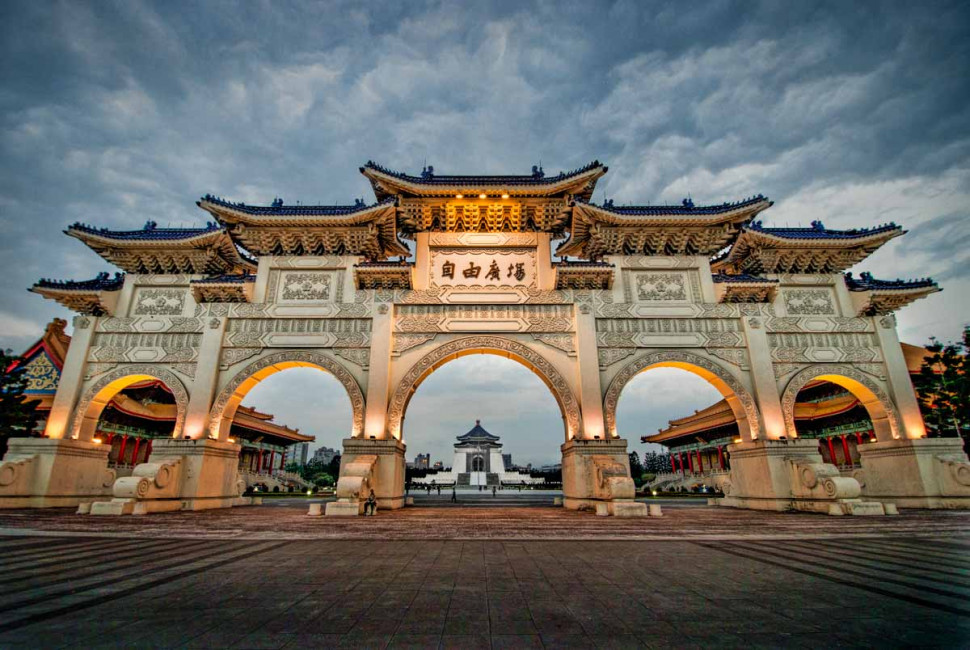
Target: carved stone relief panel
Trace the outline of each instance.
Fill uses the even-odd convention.
[[[282,303],[305,302],[331,302],[334,298],[337,281],[336,273],[332,271],[278,271],[278,286],[273,294],[277,302]]]
[[[533,337],[538,341],[567,353],[570,356],[576,356],[575,340],[572,334],[564,334],[546,333],[544,334],[533,334]]]
[[[278,346],[287,347],[300,345],[315,347],[365,347],[369,345],[372,322],[368,319],[279,318],[239,319],[233,318],[227,323],[225,343],[226,347],[269,347]]]
[[[135,292],[131,312],[132,316],[181,316],[185,307],[187,296],[187,290],[179,288],[144,288],[138,287]]]
[[[398,308],[398,317],[395,323],[395,332],[468,332],[477,331],[528,332],[568,332],[573,330],[573,307],[569,305],[403,305]]]
[[[88,355],[89,362],[142,362],[169,363],[193,361],[197,359],[202,335],[197,333],[165,333],[151,332],[121,333],[95,333]]]
[[[667,345],[682,347],[739,347],[746,344],[739,320],[733,319],[646,318],[641,319],[600,319],[596,321],[598,347],[655,347]]]
[[[430,234],[429,241],[430,246],[449,246],[453,247],[458,246],[476,247],[489,246],[528,247],[535,247],[538,243],[538,236],[534,233],[502,233],[498,232],[490,233],[481,232],[451,233],[436,232]]]
[[[791,315],[836,315],[834,296],[831,290],[823,288],[815,289],[793,289],[785,287],[782,291],[783,298],[787,313]]]

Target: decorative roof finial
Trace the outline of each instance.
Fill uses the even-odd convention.
[[[157,224],[158,223],[153,220],[147,220],[144,226],[144,230],[149,231],[155,230],[157,228]]]
[[[826,230],[821,220],[815,220],[811,222],[811,226],[814,230],[818,231],[822,231]]]
[[[271,207],[276,208],[281,208],[284,204],[283,199],[279,197],[277,197],[271,202]]]
[[[691,198],[689,197],[688,197],[683,199],[682,203],[683,207],[690,209],[694,208],[694,204]]]
[[[476,419],[476,426],[480,425],[480,420],[478,419]]]

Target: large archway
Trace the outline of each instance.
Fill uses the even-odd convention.
[[[901,430],[895,408],[887,394],[874,382],[863,373],[843,364],[823,365],[817,363],[800,371],[791,378],[782,395],[782,406],[786,430],[792,433],[796,432],[795,419],[795,405],[800,391],[812,381],[828,381],[843,387],[858,399],[869,414],[876,438],[880,441],[888,441],[901,437]]]
[[[159,380],[172,392],[176,407],[176,417],[172,437],[180,437],[184,425],[188,401],[188,392],[178,377],[170,371],[148,364],[122,367],[105,374],[92,384],[80,399],[74,415],[70,437],[84,441],[91,441],[94,437],[101,414],[110,401],[120,392],[131,385],[150,380]]]
[[[616,411],[620,395],[623,389],[633,377],[652,368],[663,367],[671,367],[686,370],[708,381],[718,390],[728,403],[737,421],[739,434],[743,440],[756,439],[760,433],[759,414],[753,398],[747,390],[728,370],[703,357],[686,351],[664,351],[644,354],[626,365],[616,374],[608,387],[604,401],[604,417],[606,429],[610,437],[617,437],[616,422]]]
[[[298,367],[313,367],[332,374],[344,387],[350,400],[353,413],[353,423],[350,437],[359,437],[363,429],[365,402],[363,394],[357,382],[347,369],[333,358],[321,353],[309,351],[284,351],[268,355],[247,365],[237,372],[218,395],[210,411],[209,435],[220,440],[227,440],[234,415],[245,396],[254,386],[267,377],[289,368]]]
[[[563,414],[565,441],[581,436],[581,415],[578,401],[564,376],[542,355],[521,343],[507,338],[495,336],[474,336],[452,340],[432,350],[413,365],[398,384],[392,395],[388,411],[387,424],[388,434],[397,439],[402,439],[404,415],[411,398],[418,387],[433,371],[451,360],[471,354],[493,354],[511,359],[525,366],[537,375],[551,390]]]

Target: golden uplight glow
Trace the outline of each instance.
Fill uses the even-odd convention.
[[[460,199],[464,198],[463,194],[456,194],[455,197],[456,199]]]
[[[503,199],[508,199],[510,195],[506,193],[507,194],[502,194],[501,197]]]
[[[486,199],[487,197],[487,195],[483,193],[479,195],[479,199]]]

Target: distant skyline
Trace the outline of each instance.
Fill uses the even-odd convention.
[[[610,167],[592,199],[629,203],[720,203],[762,193],[776,202],[763,216],[766,225],[804,225],[819,219],[829,228],[869,227],[893,220],[909,230],[853,269],[889,279],[933,276],[945,290],[898,312],[900,339],[916,344],[957,338],[970,317],[970,9],[966,2],[789,2],[742,0],[634,2],[483,0],[479,2],[151,2],[138,0],[49,2],[10,0],[0,4],[0,339],[0,347],[23,351],[55,316],[70,319],[72,313],[25,290],[42,277],[84,280],[114,268],[62,230],[75,220],[115,229],[137,229],[150,219],[162,226],[201,226],[209,217],[193,203],[206,192],[253,204],[269,204],[277,195],[289,203],[349,204],[373,194],[357,168],[368,160],[415,174],[429,163],[441,174],[525,173],[541,161],[548,175],[599,159]],[[453,436],[478,415],[509,442],[510,450],[524,460],[540,448],[517,451],[514,442],[536,436],[542,449],[556,450],[560,419],[537,385],[534,413],[496,399],[492,413],[481,413],[479,376],[496,369],[486,357],[469,360],[462,373],[443,368],[421,388],[437,399],[435,407],[418,392],[407,422],[408,436]],[[343,413],[336,390],[332,410],[305,396],[299,376],[283,374],[278,403],[267,396],[258,405],[306,428],[317,428],[333,447],[349,428],[330,424]],[[670,380],[662,403],[645,394],[665,414],[630,423],[629,439],[702,406],[691,384]],[[434,390],[439,373],[453,381],[446,393]]]

